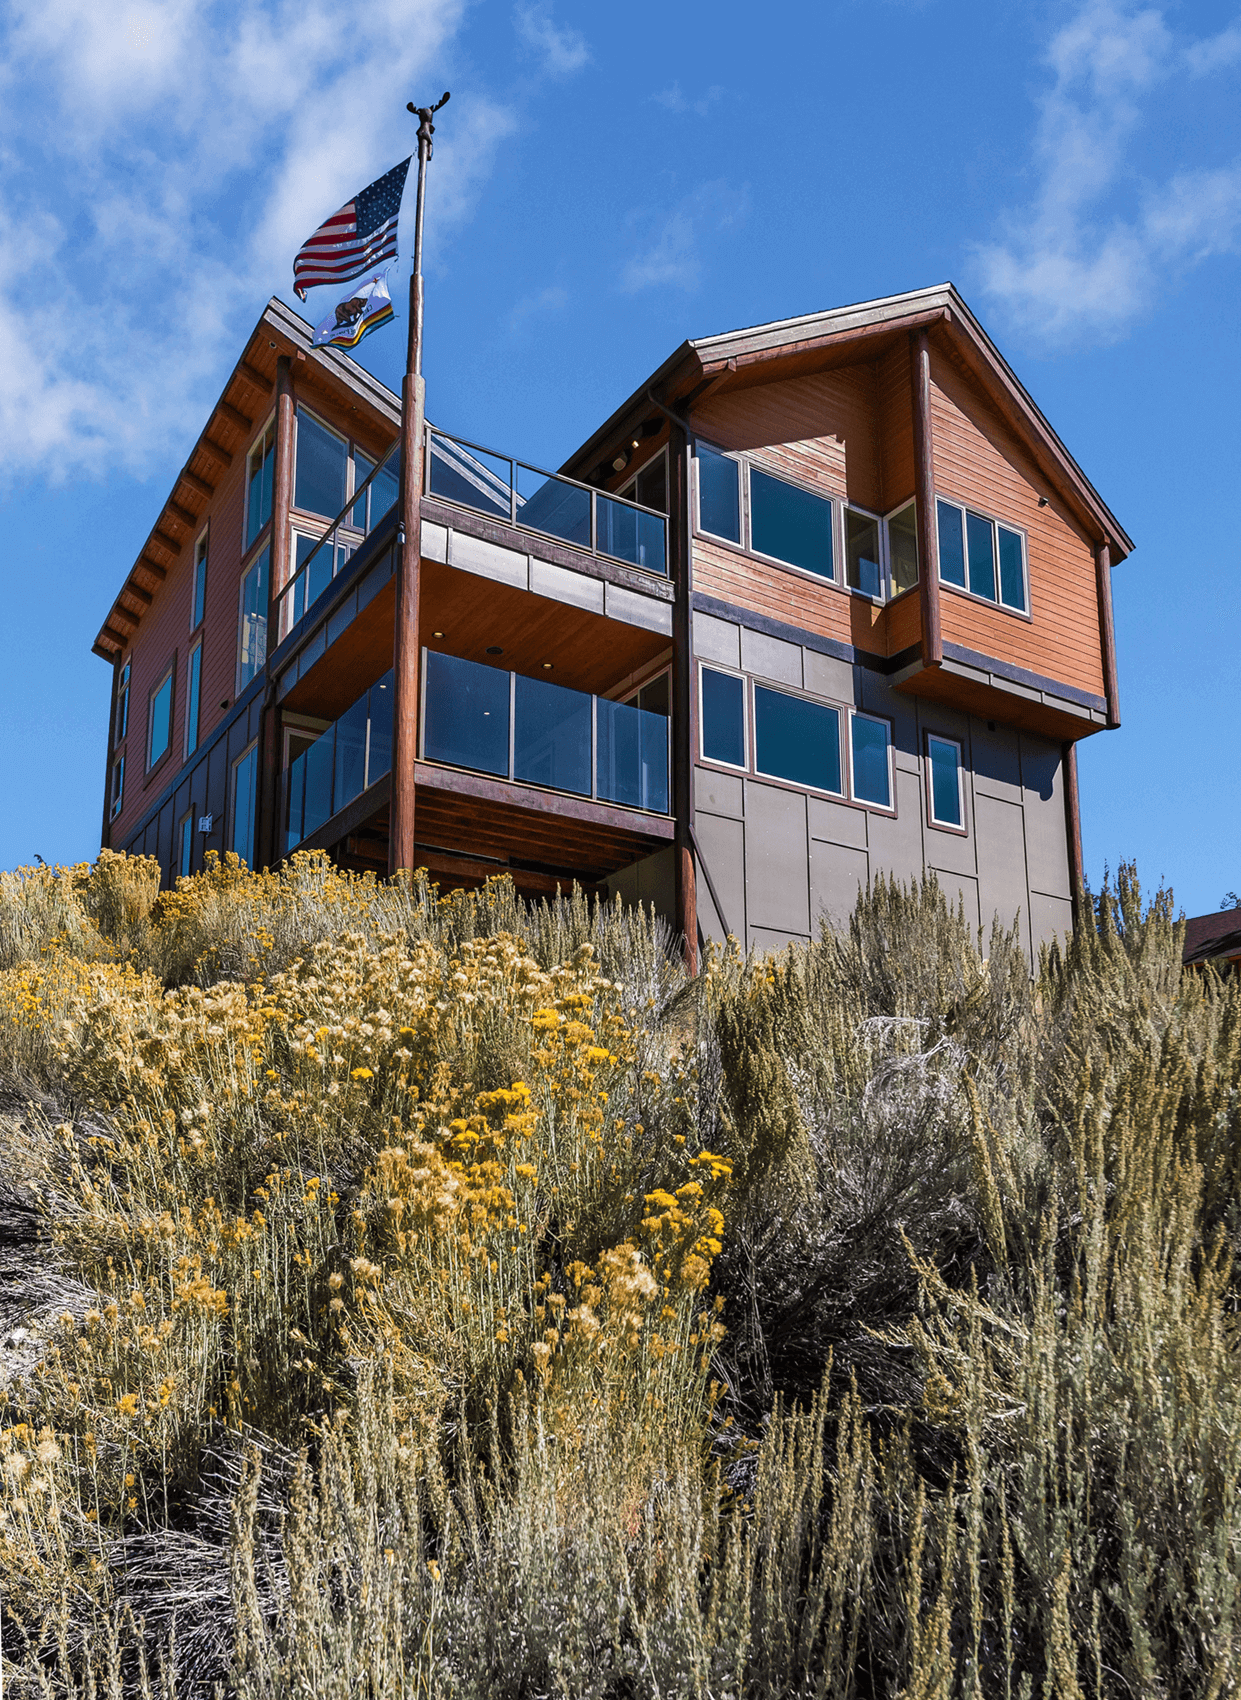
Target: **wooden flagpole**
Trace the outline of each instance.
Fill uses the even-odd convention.
[[[410,102],[407,109],[418,117],[418,167],[415,234],[410,282],[407,368],[402,387],[401,444],[401,522],[398,532],[398,557],[394,646],[394,690],[389,842],[389,873],[412,872],[415,861],[415,775],[418,735],[420,548],[420,503],[424,479],[425,389],[422,371],[423,295],[422,256],[426,169],[432,154],[433,116],[451,97],[447,91],[433,107],[419,108]]]

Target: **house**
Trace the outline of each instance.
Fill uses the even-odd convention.
[[[1201,966],[1211,962],[1224,973],[1241,964],[1241,905],[1190,918],[1186,922],[1183,961],[1186,966]]]
[[[274,298],[265,310],[94,643],[114,669],[103,843],[159,857],[166,882],[230,848],[258,867],[300,848],[326,848],[342,866],[388,871],[394,735],[417,740],[409,771],[416,862],[447,888],[508,871],[521,891],[541,896],[573,882],[655,904],[686,934],[688,951],[729,934],[760,950],[812,935],[823,913],[839,921],[869,877],[933,870],[975,926],[1019,916],[1026,950],[1069,928],[1081,869],[1075,744],[1119,721],[1109,573],[1132,544],[955,289],[946,285],[682,344],[554,474],[427,425],[419,550],[405,565],[398,523],[398,399],[343,353],[311,349],[309,326]],[[417,623],[417,687],[392,672],[398,594]]]

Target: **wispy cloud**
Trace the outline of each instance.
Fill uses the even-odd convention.
[[[466,0],[370,0],[365,30],[342,33],[339,9],[328,0],[271,0],[240,12],[222,0],[125,0],[102,11],[93,0],[12,0],[0,24],[0,146],[7,189],[0,221],[0,464],[9,480],[38,472],[57,479],[121,467],[143,474],[153,456],[190,442],[235,347],[269,294],[289,290],[291,255],[320,220],[411,148],[414,130],[404,107],[411,91],[438,81],[466,10]],[[512,117],[478,97],[437,138],[435,191],[427,217],[442,231],[464,216]]]
[[[564,76],[577,72],[589,62],[591,55],[585,39],[579,31],[568,26],[559,27],[553,22],[550,0],[528,0],[514,9],[514,26],[519,38],[529,51],[541,58],[544,69],[553,75]]]
[[[670,285],[692,291],[698,284],[704,262],[703,248],[710,240],[744,222],[749,210],[748,187],[735,188],[722,178],[704,183],[668,210],[657,213],[637,211],[628,220],[632,250],[621,274],[621,288],[630,293],[652,286]]]
[[[1184,170],[1166,183],[1142,187],[1132,210],[1122,214],[1118,197],[1137,175],[1130,154],[1159,89],[1170,79],[1221,72],[1241,59],[1241,24],[1187,46],[1176,41],[1157,8],[1137,9],[1118,0],[1090,0],[1053,38],[1046,60],[1053,80],[1042,100],[1033,149],[1038,191],[1030,204],[1005,216],[999,240],[977,246],[973,259],[984,291],[1017,328],[1052,342],[1115,339],[1151,307],[1159,289],[1173,274],[1214,254],[1237,251],[1241,243],[1241,160],[1224,168]]]
[[[530,320],[539,315],[557,313],[564,309],[569,300],[569,292],[562,286],[549,286],[525,296],[514,305],[509,318],[510,331],[516,333],[523,329]]]
[[[691,114],[701,117],[707,116],[714,105],[722,99],[725,91],[721,85],[711,85],[702,96],[690,99],[683,94],[679,81],[675,81],[666,88],[653,94],[650,99],[670,112],[680,115]]]

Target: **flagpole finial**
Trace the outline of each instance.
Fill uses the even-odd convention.
[[[418,107],[412,102],[407,103],[407,110],[420,118],[418,138],[420,144],[426,143],[428,159],[432,151],[432,138],[435,127],[432,121],[434,114],[450,100],[450,91],[445,91],[438,102],[428,107]]]

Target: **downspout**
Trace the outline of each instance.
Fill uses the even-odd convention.
[[[1073,923],[1075,928],[1081,923],[1081,911],[1084,895],[1084,873],[1076,744],[1067,741],[1063,746],[1064,792],[1066,819],[1066,833],[1072,900]]]

